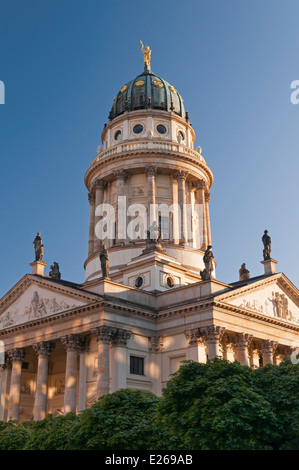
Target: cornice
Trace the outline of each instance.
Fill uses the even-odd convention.
[[[251,310],[245,308],[241,308],[224,302],[225,301],[219,301],[215,300],[213,303],[213,307],[223,309],[226,311],[231,311],[249,317],[257,319],[263,322],[270,323],[282,327],[286,329],[290,329],[294,331],[299,332],[299,325],[294,324],[287,320],[283,320],[276,318],[278,317],[273,317],[265,315],[260,312],[255,312]]]
[[[0,337],[11,336],[23,331],[40,328],[45,325],[49,325],[87,313],[94,312],[100,309],[105,310],[114,314],[118,313],[126,315],[146,318],[152,320],[163,320],[171,318],[180,317],[190,314],[209,309],[220,309],[225,312],[233,312],[243,317],[253,318],[265,323],[271,324],[287,330],[291,330],[299,333],[299,325],[295,325],[288,321],[264,315],[262,313],[235,306],[216,299],[206,299],[190,305],[182,305],[165,309],[159,312],[155,309],[151,308],[142,308],[142,306],[131,304],[121,300],[115,300],[111,298],[103,298],[103,300],[95,302],[37,319],[32,320],[25,323],[10,327],[0,331]]]
[[[182,152],[173,151],[161,148],[151,149],[147,148],[143,149],[142,148],[126,150],[118,153],[115,147],[115,153],[108,154],[107,156],[101,157],[101,154],[98,156],[99,160],[94,162],[85,174],[85,184],[89,191],[91,190],[91,183],[92,179],[102,167],[108,164],[120,162],[123,167],[124,161],[129,158],[136,155],[140,156],[145,155],[149,158],[148,165],[151,165],[150,155],[160,155],[169,156],[172,162],[178,161],[183,164],[187,162],[204,171],[209,181],[209,188],[211,188],[214,179],[212,171],[205,162],[204,159],[200,160],[199,157],[195,156],[196,152],[192,149],[186,148],[186,153]],[[156,162],[154,162],[157,167],[165,168]],[[167,165],[170,170],[176,169]],[[125,169],[129,169],[127,165]],[[133,169],[137,169],[135,165]],[[191,154],[194,153],[194,156]]]

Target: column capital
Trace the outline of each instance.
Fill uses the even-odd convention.
[[[117,328],[109,326],[103,325],[102,326],[94,328],[90,330],[92,334],[96,337],[97,342],[108,343],[110,343],[114,337],[115,337],[117,332]]]
[[[200,332],[203,338],[207,343],[220,342],[225,332],[226,328],[224,327],[217,326],[213,325],[209,326],[200,328]]]
[[[36,353],[39,359],[40,358],[48,358],[50,354],[54,349],[55,348],[55,344],[54,343],[42,341],[43,342],[36,343],[32,345],[32,347]]]
[[[115,176],[116,180],[126,180],[128,177],[128,172],[126,170],[120,169],[122,170],[117,170],[113,172],[114,178]]]
[[[81,348],[82,343],[82,339],[77,335],[73,334],[69,334],[61,337],[60,340],[64,345],[66,349],[67,352],[72,352],[76,351]]]
[[[91,192],[89,193],[88,194],[88,198],[90,205],[93,205],[95,202],[95,194]]]
[[[235,347],[238,348],[249,348],[250,344],[251,345],[253,338],[253,336],[249,334],[241,333],[237,333],[236,336],[235,343]]]
[[[150,177],[156,176],[157,172],[157,167],[155,166],[147,166],[146,165],[145,170],[147,176],[152,176]]]
[[[276,341],[270,340],[263,340],[261,346],[261,350],[263,354],[268,354],[266,353],[273,355],[275,352],[277,348],[278,344]]]
[[[163,337],[161,336],[153,336],[149,337],[149,351],[154,352],[159,352],[163,351],[164,346],[163,341]]]
[[[186,179],[188,175],[188,171],[183,170],[180,170],[176,171],[173,175],[173,177],[179,180],[186,180]]]
[[[92,189],[99,189],[104,190],[106,188],[107,184],[107,182],[106,182],[102,179],[99,178],[95,180],[92,184]]]
[[[80,348],[79,353],[89,352],[90,342],[90,337],[89,335],[81,338],[80,339]]]
[[[188,341],[190,346],[195,345],[197,344],[200,336],[200,333],[199,328],[195,328],[193,329],[185,330],[184,332],[186,340]]]
[[[198,190],[205,190],[205,189],[207,186],[207,184],[205,180],[199,180],[195,182],[194,181],[193,186]]]
[[[210,202],[210,200],[211,194],[208,192],[206,192],[205,195],[205,200],[206,202]]]
[[[132,333],[127,330],[121,329],[117,329],[116,335],[115,336],[112,340],[112,344],[115,346],[127,346],[127,342],[130,338]]]
[[[19,362],[17,363],[22,363],[25,356],[25,350],[22,348],[15,348],[13,349],[8,351],[8,355],[13,363]]]

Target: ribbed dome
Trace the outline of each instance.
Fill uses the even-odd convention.
[[[144,72],[124,85],[115,97],[109,116],[109,120],[112,120],[126,111],[132,111],[142,109],[158,109],[166,111],[172,111],[185,119],[185,112],[182,98],[175,88],[163,79],[151,72],[150,67],[149,66],[145,66]]]

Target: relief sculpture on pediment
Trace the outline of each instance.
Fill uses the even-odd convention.
[[[289,320],[293,320],[292,312],[289,310],[288,299],[285,294],[281,294],[278,292],[272,292],[272,299],[271,299],[273,307],[273,312],[276,317],[285,319]]]
[[[239,306],[240,307],[256,311],[271,316],[299,323],[299,318],[294,317],[289,307],[289,301],[286,295],[282,293],[276,292],[272,292],[272,297],[267,298],[263,303],[259,302],[254,299],[243,299],[242,302]]]
[[[17,308],[11,310],[3,313],[0,317],[0,329],[6,328],[20,323],[23,323],[29,320],[40,318],[45,316],[72,308],[78,306],[74,304],[72,305],[63,300],[57,302],[55,297],[50,299],[41,297],[37,291],[35,291],[31,299],[30,304],[23,309]]]

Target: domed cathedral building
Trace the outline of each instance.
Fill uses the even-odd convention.
[[[151,71],[151,50],[143,45],[144,69],[140,75],[121,86],[115,97],[101,136],[102,144],[86,173],[85,180],[90,206],[88,253],[85,263],[85,281],[79,284],[61,279],[59,263],[53,262],[47,275],[42,236],[39,232],[34,239],[35,260],[31,264],[32,272],[25,275],[0,301],[0,420],[19,419],[42,419],[49,413],[56,415],[74,411],[79,412],[90,406],[102,395],[124,388],[144,390],[160,395],[164,386],[184,360],[204,362],[217,356],[252,367],[259,367],[268,363],[279,364],[284,358],[292,356],[299,343],[299,291],[283,273],[276,273],[276,262],[271,256],[271,238],[266,230],[261,241],[261,275],[252,278],[244,262],[234,282],[226,283],[216,279],[216,264],[212,249],[209,206],[213,175],[199,147],[194,148],[196,136],[181,96],[174,86]]]

